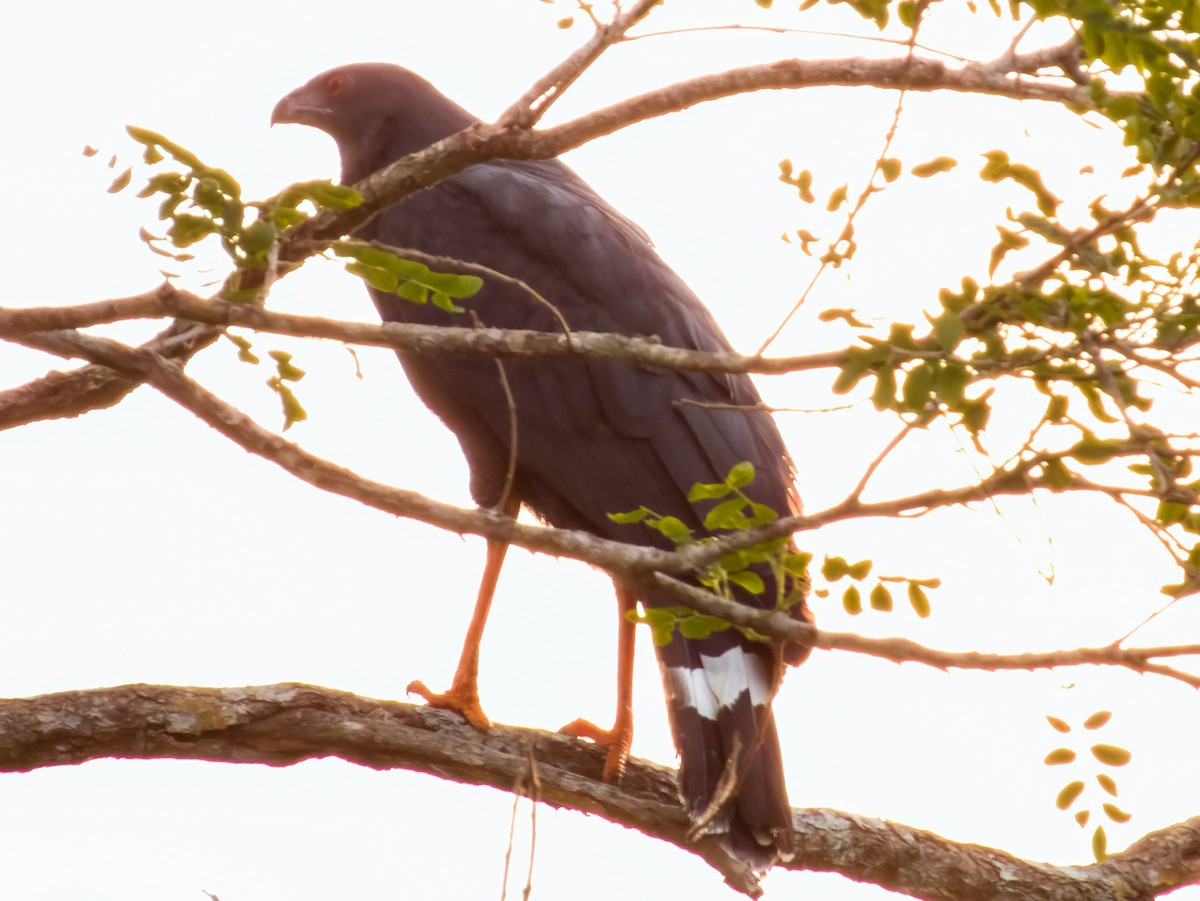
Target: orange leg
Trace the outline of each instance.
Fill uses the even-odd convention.
[[[465,636],[459,663],[450,688],[444,693],[434,693],[419,680],[411,682],[407,687],[407,692],[422,697],[430,707],[457,711],[474,727],[481,731],[489,731],[491,723],[481,707],[478,694],[478,681],[480,646],[495,591],[508,547],[508,542],[489,540],[485,567],[481,579],[474,611]],[[511,498],[505,505],[503,512],[515,518],[520,502]]]
[[[611,783],[619,781],[624,772],[630,749],[633,731],[633,713],[632,708],[635,625],[626,615],[635,608],[636,600],[631,590],[619,583],[615,583],[619,614],[617,681],[617,706],[615,722],[611,730],[604,730],[586,720],[578,719],[562,728],[559,732],[594,741],[608,750],[603,772],[604,780]]]

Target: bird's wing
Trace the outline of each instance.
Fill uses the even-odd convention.
[[[580,504],[580,473],[604,473],[620,465],[630,490],[617,493],[598,485],[600,508],[583,511],[594,521],[597,516],[642,504],[680,517],[691,511],[685,496],[694,482],[722,480],[732,466],[747,459],[760,470],[765,501],[784,513],[791,505],[791,462],[768,413],[715,408],[711,405],[753,407],[761,400],[748,376],[718,373],[678,372],[612,361],[549,367],[544,360],[525,364],[505,363],[517,397],[534,406],[521,417],[525,451],[544,446],[550,458],[539,462],[539,475],[552,480]],[[664,344],[705,351],[728,351],[729,344],[710,313],[653,249],[647,236],[560,163],[514,163],[474,167],[450,185],[459,203],[475,207],[475,217],[454,216],[455,227],[470,230],[475,259],[526,280],[556,306],[571,328],[659,338]],[[479,318],[489,325],[554,329],[558,326],[539,303],[505,293],[477,306]],[[581,459],[562,461],[559,449],[570,446]]]

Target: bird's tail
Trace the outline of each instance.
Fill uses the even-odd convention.
[[[731,628],[702,639],[685,639],[679,635],[657,649],[673,735],[680,758],[679,790],[682,802],[693,822],[693,838],[712,834],[730,854],[762,873],[778,859],[787,859],[792,854],[792,826],[779,742],[771,704],[780,680],[782,663],[777,650],[766,643],[752,642]]]

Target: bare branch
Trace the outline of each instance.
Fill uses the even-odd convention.
[[[498,118],[497,125],[503,127],[513,126],[526,129],[531,128],[542,118],[552,104],[610,47],[624,40],[628,31],[646,17],[663,0],[638,0],[626,11],[620,12],[607,24],[597,23],[592,37],[582,46],[535,83]]]

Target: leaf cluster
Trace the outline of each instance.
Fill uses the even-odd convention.
[[[142,237],[154,252],[182,263],[194,258],[186,249],[214,235],[219,238],[221,246],[238,271],[266,269],[280,236],[287,229],[309,217],[299,206],[307,201],[318,208],[343,209],[357,206],[363,200],[355,189],[321,180],[293,184],[274,197],[262,202],[245,202],[238,182],[224,170],[204,164],[196,154],[156,132],[129,125],[128,134],[143,147],[143,161],[152,168],[173,160],[174,168],[152,174],[137,196],[147,198],[162,194],[158,217],[169,224],[164,236],[156,236],[144,231]],[[260,288],[242,288],[236,278],[222,296],[233,303],[257,300]],[[124,176],[128,184],[129,169]]]
[[[406,259],[390,251],[357,240],[342,240],[331,246],[335,254],[353,260],[345,266],[347,271],[359,277],[374,289],[399,296],[411,302],[419,304],[431,303],[446,312],[459,313],[465,311],[453,301],[468,298],[476,294],[483,286],[483,280],[477,276],[470,275],[432,272],[425,264]]]
[[[732,467],[724,480],[717,483],[696,483],[689,491],[688,502],[707,508],[699,518],[705,534],[699,535],[679,517],[660,514],[644,506],[632,511],[610,514],[609,519],[620,524],[642,524],[656,531],[678,547],[711,544],[721,536],[749,530],[774,522],[778,517],[777,511],[752,499],[745,490],[754,482],[754,464],[743,462]],[[703,568],[695,577],[701,585],[725,599],[736,600],[740,592],[761,596],[768,588],[763,575],[769,574],[776,593],[772,603],[775,609],[786,610],[801,602],[807,590],[810,554],[796,551],[787,538],[777,538],[729,552]],[[686,638],[703,637],[715,630],[729,628],[729,622],[681,607],[648,609],[634,616],[635,621],[648,623],[658,644],[667,643],[677,628]],[[754,640],[764,637],[750,629],[737,627]]]
[[[1093,781],[1110,799],[1118,796],[1118,787],[1114,777],[1110,772],[1104,770],[1083,774],[1085,778],[1075,778],[1065,784],[1056,797],[1055,806],[1063,811],[1069,811],[1086,792],[1088,781]],[[1130,762],[1133,754],[1124,748],[1106,743],[1092,743],[1088,749],[1092,758],[1100,765],[1109,769],[1122,767]],[[1047,754],[1043,762],[1049,766],[1073,766],[1082,763],[1076,751],[1061,745]],[[1107,856],[1107,835],[1103,825],[1096,825],[1092,835],[1092,850],[1097,862],[1104,862]],[[1121,824],[1128,823],[1132,816],[1109,800],[1102,800],[1098,807],[1111,822]],[[1107,725],[1112,717],[1111,711],[1101,710],[1092,714],[1082,722],[1084,730],[1096,731]],[[1093,807],[1079,805],[1072,816],[1080,828],[1086,827],[1095,811]],[[1063,719],[1047,715],[1046,720],[1058,733],[1069,734],[1073,727]],[[1090,775],[1092,779],[1084,781]]]

